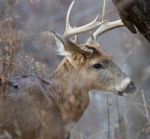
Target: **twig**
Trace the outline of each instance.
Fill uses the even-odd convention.
[[[121,127],[120,123],[121,125],[120,121],[121,117],[120,113],[119,104],[118,97],[116,95],[116,100],[117,110],[119,121],[118,119],[119,123],[118,121],[119,125],[119,133],[120,135],[119,135],[121,139],[121,134],[122,134],[121,131]]]
[[[150,118],[148,110],[148,106],[146,100],[145,95],[143,90],[141,90],[142,96],[143,101],[145,110],[146,117],[148,121],[148,124],[150,124]]]
[[[108,139],[110,139],[110,125],[111,127],[110,123],[111,125],[110,120],[110,110],[111,104],[110,99],[110,95],[107,95],[107,102],[108,110],[107,108],[108,116]]]
[[[3,67],[0,79],[1,79],[2,83],[2,89],[3,93],[2,95],[5,99],[7,95],[8,85],[9,80],[12,70],[12,66],[13,64],[15,51],[18,49],[19,43],[18,45],[18,40],[17,36],[13,31],[14,27],[14,23],[12,18],[10,17],[8,17],[4,22],[4,24],[6,28],[7,32],[2,32],[2,39],[4,50],[4,56],[5,54],[3,61]]]

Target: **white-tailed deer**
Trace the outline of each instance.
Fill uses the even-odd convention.
[[[1,96],[0,103],[0,138],[23,139],[68,139],[69,137],[70,131],[75,124],[80,118],[89,104],[89,96],[88,92],[91,90],[98,90],[114,92],[119,95],[130,94],[134,92],[135,88],[133,83],[113,61],[111,56],[106,53],[99,44],[96,40],[97,36],[111,29],[123,26],[122,21],[108,22],[104,21],[100,22],[98,21],[98,17],[88,24],[81,27],[71,27],[70,22],[70,15],[74,2],[74,0],[71,4],[67,14],[66,23],[66,28],[65,32],[63,36],[53,33],[55,37],[58,47],[58,53],[65,56],[64,60],[60,64],[51,77],[47,82],[42,79],[37,77],[29,76],[25,76],[17,78],[13,77],[10,79],[7,97],[4,100]],[[92,34],[91,39],[88,39],[87,43],[83,44],[78,43],[76,38],[74,41],[70,37],[81,33],[90,32],[95,29],[97,30]],[[2,95],[2,88],[0,92]],[[2,86],[1,82],[0,86]]]

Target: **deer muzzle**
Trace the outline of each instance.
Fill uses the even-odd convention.
[[[132,82],[130,78],[126,78],[116,87],[117,93],[121,96],[127,96],[129,94],[133,94],[135,92],[136,88],[133,82],[133,80]]]

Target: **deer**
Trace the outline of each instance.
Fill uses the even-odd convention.
[[[98,21],[98,16],[91,22],[85,25],[78,27],[72,27],[70,21],[72,8],[73,8],[75,1],[73,1],[68,10],[66,18],[66,28],[63,35],[51,31],[51,33],[55,39],[57,47],[57,53],[64,56],[64,57],[56,69],[47,80],[44,79],[37,76],[32,76],[10,77],[8,84],[8,93],[6,98],[0,97],[0,138],[15,139],[69,139],[71,130],[79,120],[88,106],[89,102],[89,91],[96,90],[112,92],[117,95],[123,96],[135,93],[135,86],[133,82],[115,63],[111,55],[106,52],[98,42],[97,39],[100,35],[115,28],[122,27],[124,26],[121,20],[111,22],[105,21]],[[86,43],[82,43],[78,42],[77,35],[83,33],[89,33],[90,35]],[[0,81],[0,95],[2,92],[2,81]]]

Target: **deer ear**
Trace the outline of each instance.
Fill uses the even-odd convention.
[[[62,37],[60,37],[62,36],[58,34],[53,31],[52,32],[53,36],[55,40],[56,48],[56,52],[58,55],[65,56],[69,56],[72,54],[70,52],[65,50],[65,43]]]

